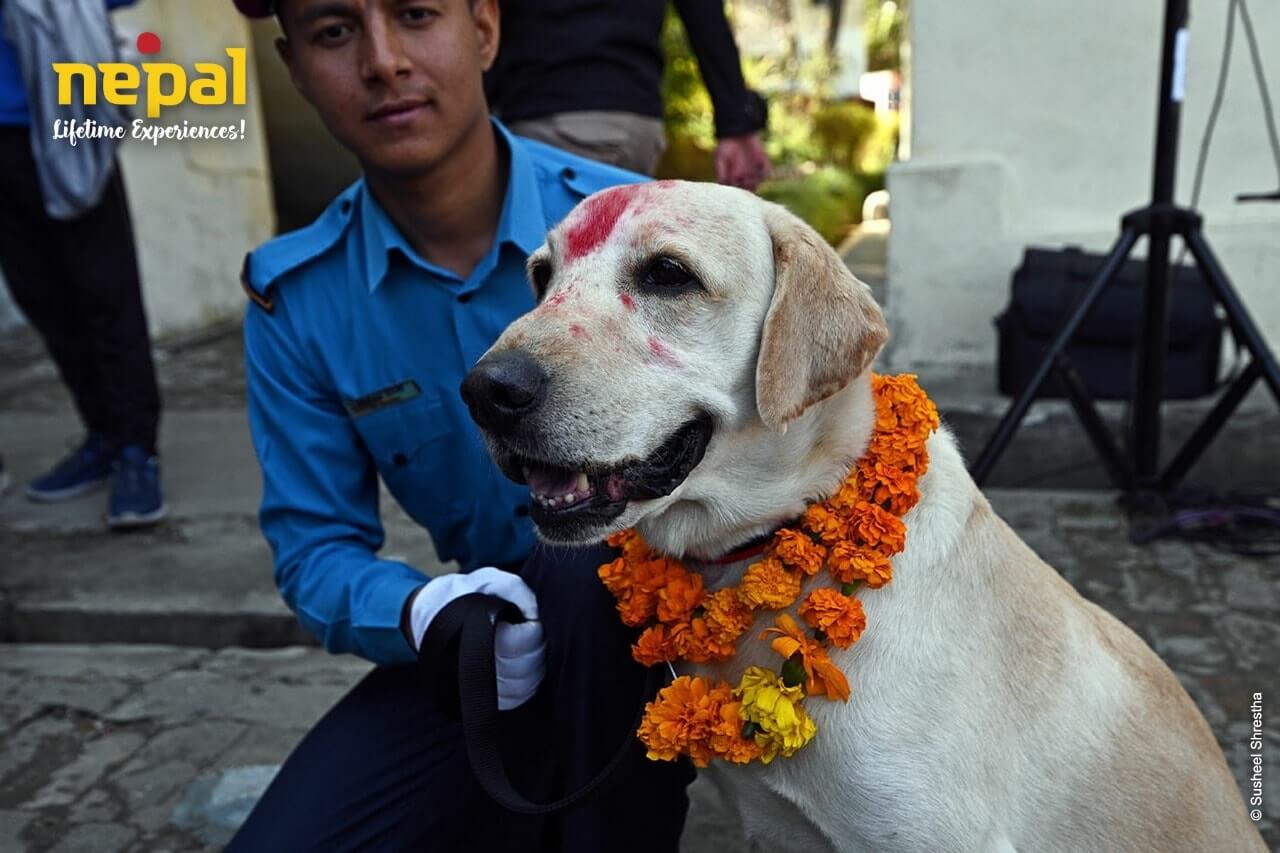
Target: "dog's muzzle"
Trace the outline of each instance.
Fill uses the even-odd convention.
[[[522,350],[507,350],[486,355],[465,376],[460,391],[473,419],[478,425],[496,435],[509,435],[514,432],[522,420],[536,410],[544,398],[548,377],[536,360]]]

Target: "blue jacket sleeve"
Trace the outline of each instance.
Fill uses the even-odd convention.
[[[135,4],[138,0],[106,0],[106,5],[109,10],[125,6],[130,6]]]
[[[263,496],[260,512],[261,528],[274,553],[275,579],[283,598],[302,624],[332,652],[351,652],[378,664],[409,663],[416,657],[400,629],[402,610],[411,593],[428,580],[423,574],[402,563],[378,559],[376,553],[385,539],[378,513],[377,471],[336,395],[315,380],[290,333],[283,300],[278,299],[273,314],[251,306],[244,322],[250,431],[263,476]]]

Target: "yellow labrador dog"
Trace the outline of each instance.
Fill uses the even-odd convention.
[[[827,245],[798,218],[744,191],[707,184],[661,182],[606,190],[581,203],[528,261],[540,305],[509,328],[469,375],[462,390],[496,460],[509,476],[530,486],[540,536],[554,543],[595,543],[611,532],[635,526],[653,546],[695,568],[795,519],[809,502],[831,495],[868,444],[874,421],[869,366],[888,336],[880,308]],[[930,467],[919,485],[922,500],[906,515],[907,548],[894,559],[894,583],[863,597],[869,628],[858,644],[832,655],[855,687],[850,702],[807,702],[821,734],[795,757],[763,765],[712,767],[752,842],[783,851],[1033,851],[1141,851],[1223,853],[1264,849],[1207,723],[1167,667],[1132,631],[1075,592],[996,515],[968,475],[952,438],[944,428],[929,440]],[[730,671],[700,670],[734,681],[744,665],[775,663],[766,643],[746,642]],[[701,569],[709,588],[736,583],[747,562]],[[774,615],[764,610],[752,638]]]

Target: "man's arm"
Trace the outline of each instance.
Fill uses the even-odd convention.
[[[770,165],[760,140],[760,134],[767,122],[767,108],[762,98],[746,88],[741,69],[739,53],[720,0],[674,0],[698,63],[702,78],[713,102],[715,131],[719,141],[715,157],[717,178],[722,183],[753,189],[769,174]]]
[[[250,429],[263,475],[263,498],[260,511],[261,527],[275,554],[275,580],[284,599],[303,624],[332,652],[351,652],[379,664],[409,663],[417,658],[400,627],[406,601],[428,578],[405,564],[376,557],[385,537],[377,510],[378,490],[376,470],[340,401],[313,378],[309,365],[298,354],[283,299],[278,297],[271,315],[251,305],[244,325]]]

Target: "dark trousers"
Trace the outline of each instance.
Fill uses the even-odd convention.
[[[103,434],[118,445],[137,444],[150,451],[155,450],[160,403],[143,304],[131,224],[123,184],[118,169],[97,206],[71,221],[53,220],[45,212],[26,127],[0,127],[0,264],[14,301],[42,337],[87,429]]]
[[[289,851],[570,851],[574,853],[675,853],[687,810],[686,786],[694,778],[691,765],[647,760],[632,728],[643,694],[646,671],[631,660],[629,648],[635,634],[620,623],[612,599],[597,579],[596,568],[612,556],[606,548],[539,550],[521,572],[536,593],[547,642],[547,676],[536,697],[521,708],[504,713],[503,756],[508,776],[523,794],[545,802],[582,787],[627,740],[632,751],[606,789],[565,813],[543,818],[514,815],[492,802],[476,784],[465,753],[460,724],[442,712],[414,667],[379,668],[370,673],[315,726],[292,753],[228,849],[229,853]]]

